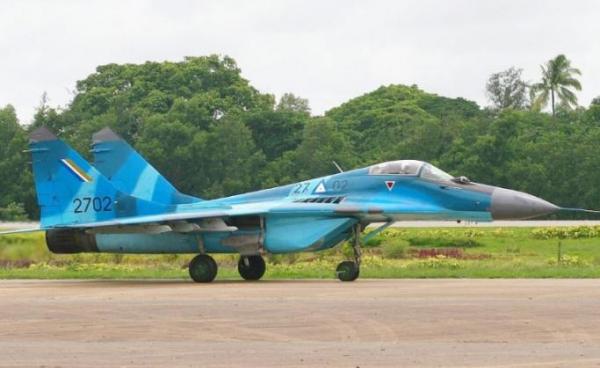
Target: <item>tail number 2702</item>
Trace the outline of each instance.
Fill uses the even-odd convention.
[[[113,202],[111,198],[107,196],[102,197],[85,197],[75,198],[73,201],[74,209],[74,213],[98,212],[107,212],[112,211],[112,206]]]

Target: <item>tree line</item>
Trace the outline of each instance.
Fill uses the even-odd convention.
[[[77,83],[73,100],[64,108],[50,107],[43,98],[30,126],[19,125],[13,106],[7,105],[0,111],[0,219],[36,218],[38,214],[28,154],[23,152],[27,145],[27,132],[46,125],[88,158],[91,134],[108,125],[129,142],[182,191],[205,198],[212,198],[279,185],[336,172],[332,160],[349,169],[394,159],[418,159],[428,161],[455,175],[464,175],[473,180],[526,191],[561,205],[600,207],[600,159],[597,148],[600,137],[600,97],[587,107],[578,106],[575,91],[582,89],[577,77],[580,73],[562,54],[543,65],[540,83],[527,83],[520,78],[522,70],[514,67],[491,76],[486,86],[491,105],[483,109],[474,102],[461,98],[448,98],[423,91],[416,86],[388,85],[350,100],[320,116],[312,116],[308,101],[289,93],[276,100],[274,96],[260,92],[241,76],[240,68],[232,58],[213,55],[187,58],[180,62],[147,62],[143,64],[112,64],[99,66],[94,73]]]

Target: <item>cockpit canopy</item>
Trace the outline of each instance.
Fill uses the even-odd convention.
[[[424,164],[424,162],[415,160],[399,160],[395,161],[391,161],[378,164],[374,165],[369,168],[369,175],[418,175],[421,168]]]
[[[453,176],[430,164],[422,161],[414,160],[398,160],[396,161],[391,161],[378,164],[369,167],[369,175],[396,175],[419,176],[424,179],[435,181],[448,181],[453,179]]]

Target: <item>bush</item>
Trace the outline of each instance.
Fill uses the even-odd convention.
[[[381,245],[384,239],[383,238],[379,236],[375,236],[367,241],[362,245],[366,248],[372,248],[377,247]]]
[[[541,239],[572,239],[591,238],[600,237],[600,226],[575,226],[571,227],[564,227],[542,228],[538,228],[534,229],[531,233],[534,238]]]
[[[430,237],[413,237],[408,240],[411,246],[441,247],[446,248],[469,248],[481,246],[482,244],[476,240],[472,238],[452,238]]]
[[[443,256],[446,258],[451,258],[462,259],[466,257],[462,248],[422,248],[420,249],[415,249],[411,253],[417,258],[434,258],[439,256]]]
[[[553,258],[549,259],[548,263],[552,265],[557,265],[570,267],[583,266],[591,266],[590,262],[580,258],[579,256],[563,255],[560,260],[560,262],[557,262],[557,259]]]
[[[5,207],[0,207],[0,221],[23,221],[27,220],[27,216],[23,204],[19,203],[11,202]]]
[[[385,258],[392,259],[396,259],[405,258],[408,252],[409,245],[407,241],[400,239],[395,239],[390,241],[383,244],[382,249],[382,253]]]
[[[452,269],[456,269],[463,268],[464,265],[455,260],[448,258],[442,255],[438,255],[438,256],[430,258],[417,260],[410,266],[414,266],[422,268],[438,269],[441,268]]]

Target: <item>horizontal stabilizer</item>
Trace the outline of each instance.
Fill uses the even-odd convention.
[[[28,233],[44,231],[45,230],[38,227],[37,228],[21,229],[4,231],[0,231],[0,235],[17,234],[24,233]]]

